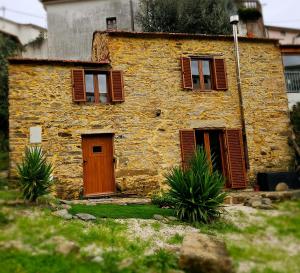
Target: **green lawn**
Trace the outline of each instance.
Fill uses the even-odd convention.
[[[180,246],[185,235],[179,231],[185,227],[192,228],[186,223],[166,223],[150,220],[155,213],[166,216],[173,215],[173,211],[168,209],[161,209],[152,205],[98,205],[94,206],[78,205],[73,205],[69,212],[73,214],[81,212],[94,214],[98,219],[93,222],[86,222],[75,219],[67,221],[53,215],[51,211],[45,207],[24,205],[18,206],[0,205],[0,273],[13,272],[26,273],[49,272],[73,272],[86,273],[90,272],[109,273],[167,273],[169,269],[177,269],[178,256],[164,249],[160,249],[163,242],[172,245]],[[230,208],[234,209],[225,215],[226,219],[222,219],[208,225],[202,224],[194,225],[200,232],[211,234],[225,240],[230,254],[238,273],[295,273],[299,271],[300,265],[300,200],[281,203],[277,205],[278,209],[271,211],[255,210],[243,206]],[[56,251],[57,241],[52,239],[56,237],[61,237],[78,245],[81,249],[76,255],[72,254],[64,256]],[[15,200],[19,195],[17,191],[0,191],[0,200]],[[102,251],[100,261],[95,261],[87,249],[91,246]],[[4,248],[3,245],[13,243],[17,245]],[[168,232],[173,228],[174,233]],[[133,217],[141,219],[128,219]]]
[[[171,209],[163,209],[158,207],[154,205],[125,205],[101,204],[93,206],[81,205],[73,205],[69,212],[73,215],[77,213],[88,213],[100,218],[127,219],[125,218],[153,219],[153,215],[157,214],[165,216],[174,216],[174,211]]]

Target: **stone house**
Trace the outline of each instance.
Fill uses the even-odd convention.
[[[10,84],[9,100],[10,108],[10,173],[12,177],[16,175],[16,164],[21,161],[26,145],[41,145],[49,160],[55,166],[54,176],[57,180],[56,191],[59,196],[65,198],[79,198],[81,194],[88,197],[114,193],[117,189],[127,193],[146,194],[164,186],[164,176],[174,165],[186,164],[197,146],[203,146],[209,155],[215,155],[215,168],[227,177],[227,189],[239,189],[248,187],[259,171],[287,171],[293,162],[293,152],[288,143],[289,125],[288,106],[280,48],[275,40],[260,38],[240,38],[243,107],[241,107],[237,85],[234,54],[232,37],[182,34],[115,32],[95,32],[93,38],[92,61],[11,59],[9,68]],[[243,132],[246,132],[247,146],[243,141]]]

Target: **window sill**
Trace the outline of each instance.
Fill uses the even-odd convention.
[[[213,89],[207,90],[196,89],[192,89],[191,91],[199,93],[212,93],[221,92],[225,92],[228,90],[217,90]]]
[[[106,106],[115,104],[113,103],[102,103],[88,102],[72,102],[75,104],[87,105],[90,106],[95,105],[99,105]]]

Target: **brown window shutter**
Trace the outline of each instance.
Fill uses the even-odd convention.
[[[227,82],[226,66],[225,61],[223,58],[215,58],[214,61],[214,68],[215,82],[215,86],[216,90],[226,90],[228,89]]]
[[[182,57],[181,60],[182,74],[183,88],[186,89],[193,89],[192,71],[191,70],[191,59],[187,57]]]
[[[123,102],[124,100],[124,87],[123,76],[123,72],[121,71],[111,71],[110,73],[111,91],[111,98],[112,102]]]
[[[183,168],[185,168],[188,166],[189,162],[192,158],[194,155],[196,148],[195,130],[180,130],[180,142],[181,146],[182,164]]]
[[[73,94],[73,101],[76,102],[85,102],[86,100],[85,80],[85,74],[83,69],[75,69],[73,70],[72,71],[72,76]]]
[[[244,150],[242,136],[242,131],[239,129],[227,129],[226,132],[226,140],[228,152],[229,174],[229,180],[231,184],[231,188],[237,188],[235,189],[245,188],[247,185],[247,177],[245,165]]]

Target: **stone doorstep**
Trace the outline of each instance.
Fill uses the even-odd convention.
[[[235,204],[243,204],[248,198],[257,197],[269,198],[273,201],[277,201],[290,200],[294,198],[300,198],[300,190],[288,190],[290,191],[274,192],[265,192],[261,191],[257,192],[253,191],[243,191],[229,192],[227,197],[225,199],[224,204],[230,205]]]
[[[61,200],[62,203],[71,204],[83,204],[87,205],[106,204],[127,205],[143,205],[152,203],[150,198],[132,197],[128,197],[120,198],[122,197],[119,198],[104,198],[96,199],[76,200],[69,201],[63,200]]]

